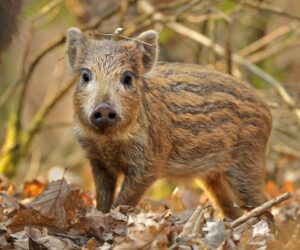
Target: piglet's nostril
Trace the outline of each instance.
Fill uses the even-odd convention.
[[[116,117],[116,113],[110,112],[108,116],[110,119],[115,119]]]
[[[95,112],[94,116],[97,120],[97,118],[101,118],[102,116],[103,115],[99,112]]]

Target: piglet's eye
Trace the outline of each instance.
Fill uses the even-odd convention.
[[[85,82],[86,82],[90,81],[90,77],[87,73],[83,73],[82,77]]]
[[[86,69],[84,69],[83,71],[82,69],[81,76],[81,80],[83,83],[87,83],[91,81],[92,77],[92,75],[90,71]]]
[[[124,86],[128,88],[132,87],[134,74],[132,72],[128,71],[126,71],[123,75],[121,81]]]

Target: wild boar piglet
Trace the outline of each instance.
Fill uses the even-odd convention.
[[[91,164],[96,188],[97,209],[107,213],[112,205],[117,206],[121,204],[135,206],[145,192],[157,179],[165,177],[197,177],[201,179],[214,205],[225,216],[233,219],[241,215],[241,206],[256,207],[266,200],[264,192],[264,167],[265,151],[271,128],[271,115],[266,103],[249,87],[228,75],[204,68],[198,65],[175,63],[157,63],[158,51],[158,35],[156,31],[150,30],[142,33],[134,39],[111,40],[107,39],[96,39],[83,34],[78,28],[69,28],[67,38],[67,49],[69,64],[74,73],[79,77],[74,96],[74,129],[76,137],[84,150]],[[117,177],[122,173],[125,177],[121,189],[114,202]]]

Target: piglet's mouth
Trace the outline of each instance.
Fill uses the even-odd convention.
[[[95,130],[100,133],[105,133],[112,130],[112,129],[116,128],[121,120],[120,117],[117,117],[115,122],[110,122],[106,120],[100,122],[94,123],[90,122],[91,127]]]

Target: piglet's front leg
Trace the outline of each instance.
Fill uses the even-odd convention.
[[[109,171],[103,163],[96,160],[92,160],[91,162],[94,179],[96,188],[96,195],[97,209],[105,213],[109,212],[110,209],[113,202],[116,184],[116,176],[113,172]]]
[[[122,185],[121,190],[114,204],[115,208],[119,205],[125,205],[136,206],[138,203],[140,199],[145,192],[157,178],[151,174],[147,173],[143,173],[136,171],[130,171],[125,177],[125,179]]]

